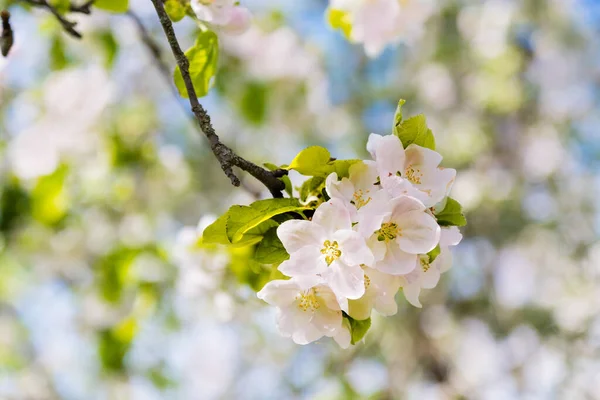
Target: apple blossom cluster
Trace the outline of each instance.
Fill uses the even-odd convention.
[[[333,28],[341,30],[346,37],[352,42],[362,44],[370,57],[377,57],[387,45],[400,41],[412,41],[422,34],[424,23],[433,11],[432,1],[428,0],[330,0],[330,6],[328,10],[328,21]]]
[[[298,154],[290,164],[281,167],[311,177],[298,188],[298,199],[294,195],[288,176],[283,177],[289,198],[261,200],[246,206],[234,206],[203,232],[203,242],[253,247],[247,269],[258,271],[252,287],[260,287],[258,297],[277,308],[277,325],[281,334],[299,344],[307,344],[325,336],[332,337],[343,349],[360,340],[369,328],[372,309],[385,316],[394,315],[398,310],[394,295],[401,290],[412,305],[422,307],[419,298],[421,290],[434,288],[453,262],[450,247],[458,244],[462,238],[458,228],[466,223],[459,203],[448,196],[456,175],[456,170],[441,167],[442,156],[434,150],[435,140],[422,114],[403,120],[401,99],[394,120],[392,135],[370,134],[366,147],[372,158],[368,160],[333,160],[326,149],[317,146],[309,147]]]

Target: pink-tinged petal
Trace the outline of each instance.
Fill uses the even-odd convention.
[[[460,232],[459,228],[455,226],[450,227],[441,229],[440,240],[440,246],[445,247],[450,246],[454,246],[459,244],[463,237],[463,236]]]
[[[425,254],[434,249],[439,242],[440,234],[440,228],[435,218],[425,212],[415,211],[412,211],[402,214],[402,218],[394,220],[398,225],[400,229],[400,235],[396,240],[402,250],[412,254]]]
[[[382,272],[393,275],[403,275],[409,273],[414,270],[417,264],[417,260],[418,256],[415,254],[410,254],[401,250],[397,243],[391,242],[387,245],[387,250],[384,259],[376,263],[375,268]]]
[[[366,205],[358,210],[358,220],[357,231],[367,238],[371,236],[376,230],[380,229],[382,223],[388,220],[391,215],[390,198],[388,194],[384,191],[375,192],[370,202]]]
[[[405,219],[404,214],[416,211],[424,211],[425,207],[422,202],[417,199],[413,197],[407,196],[402,196],[393,199],[390,204],[390,206],[392,211],[391,220],[394,221]]]
[[[419,297],[421,289],[418,283],[414,283],[403,286],[403,293],[407,301],[415,307],[422,308],[422,305],[419,300]]]
[[[337,173],[333,172],[326,179],[325,186],[328,194],[330,198],[336,198],[341,200],[345,202],[351,202],[354,192],[354,186],[351,181],[346,178],[339,180],[338,179]]]
[[[323,278],[318,275],[298,275],[290,280],[294,280],[301,290],[307,290],[319,285],[323,284],[324,282]]]
[[[270,304],[281,308],[288,306],[294,302],[298,294],[301,290],[296,282],[292,280],[274,280],[267,283],[257,294],[258,298]]]
[[[350,215],[343,202],[338,199],[330,199],[329,201],[321,204],[316,210],[312,219],[312,222],[322,227],[326,233],[326,235],[330,235],[339,230],[344,229],[352,229],[352,223]]]
[[[442,156],[435,151],[430,149],[413,144],[412,144],[407,147],[405,151],[406,157],[406,166],[412,165],[415,166],[420,166],[426,169],[432,169],[438,167],[442,160]]]
[[[327,336],[333,336],[340,327],[342,322],[342,312],[339,310],[332,310],[322,305],[315,313],[311,322],[322,332]]]
[[[376,160],[376,150],[380,141],[383,137],[383,136],[373,133],[371,133],[368,138],[367,146],[367,150],[370,154],[373,160]]]
[[[366,243],[364,238],[357,232],[349,230],[342,230],[337,232],[333,235],[333,239],[338,242],[341,253],[340,260],[347,265],[359,265],[363,264],[368,265],[372,265],[374,260],[373,255]]]
[[[420,185],[414,185],[422,194],[421,196],[415,196],[424,202],[426,206],[431,206],[436,204],[443,200],[449,193],[456,175],[456,170],[452,169],[447,169],[436,168],[425,171]]]
[[[291,254],[306,246],[318,246],[324,242],[325,233],[322,227],[310,221],[300,220],[289,220],[282,223],[277,229],[277,235],[288,253]]]
[[[435,266],[431,265],[428,270],[423,272],[421,275],[420,282],[421,287],[427,289],[431,289],[436,287],[440,279],[440,271]]]
[[[441,252],[432,264],[432,267],[436,267],[440,273],[446,272],[451,268],[453,260],[453,256],[451,250],[447,247],[441,247]]]
[[[281,263],[278,268],[283,274],[292,277],[298,276],[315,275],[321,273],[327,269],[327,265],[318,247],[312,246],[306,246],[291,254],[289,259]]]
[[[345,265],[342,263],[337,261],[331,264],[324,276],[329,286],[336,295],[340,297],[345,297],[349,299],[358,299],[365,293],[364,280],[364,274],[362,269],[359,265],[351,266]]]
[[[316,326],[311,323],[304,325],[296,325],[296,328],[292,335],[292,339],[296,344],[305,345],[313,342],[323,337],[324,333]]]
[[[350,330],[349,325],[346,319],[343,319],[341,327],[338,330],[333,337],[336,342],[341,348],[346,349],[350,346],[351,340]]]
[[[230,12],[229,16],[229,20],[225,26],[223,30],[227,33],[233,35],[239,35],[247,31],[251,24],[252,15],[249,10],[244,7],[236,6]]]
[[[386,177],[395,175],[399,172],[403,173],[405,168],[405,151],[399,138],[393,135],[387,135],[378,140],[375,150],[377,167],[382,180]]]
[[[372,252],[374,257],[374,261],[377,262],[383,260],[385,256],[387,251],[387,247],[385,241],[378,241],[378,235],[374,234],[367,240],[367,244],[369,248],[370,248]]]
[[[398,310],[397,304],[395,298],[395,292],[394,295],[384,296],[378,296],[375,303],[374,307],[377,312],[382,315],[387,316],[391,316],[396,314]]]

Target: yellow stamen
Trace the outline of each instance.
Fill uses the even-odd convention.
[[[337,241],[333,241],[333,244],[330,240],[326,240],[323,244],[324,248],[322,250],[321,248],[321,253],[325,255],[325,259],[328,265],[329,265],[335,260],[340,257],[342,253],[341,250],[339,250]]]
[[[365,198],[370,192],[370,190],[364,190],[360,189],[356,191],[355,191],[353,195],[353,198],[352,203],[357,207],[355,208],[359,209],[364,206],[370,202],[372,198],[369,195],[369,197],[365,199]]]
[[[411,165],[410,165],[406,167],[404,177],[408,180],[414,184],[421,184],[421,179],[423,175],[418,168],[415,168]]]
[[[311,311],[315,311],[320,308],[320,304],[315,293],[315,289],[310,289],[300,293],[296,297],[297,303],[298,308],[305,312],[309,310]]]
[[[401,230],[396,223],[392,222],[382,224],[380,229],[376,232],[378,236],[378,240],[381,241],[389,242],[392,240],[396,239],[396,237],[401,236]]]

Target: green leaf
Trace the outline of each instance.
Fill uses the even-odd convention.
[[[403,119],[403,117],[402,108],[405,103],[405,99],[400,99],[397,106],[394,117],[394,121],[393,132],[395,132],[396,128],[400,125]]]
[[[462,226],[466,225],[466,219],[462,211],[462,206],[455,200],[449,197],[446,200],[446,204],[442,211],[436,214],[437,221],[440,226]]]
[[[243,90],[240,101],[241,114],[244,116],[246,120],[254,124],[259,125],[264,122],[268,109],[269,87],[266,83],[250,82],[241,90]]]
[[[351,344],[354,345],[360,341],[365,335],[369,329],[371,325],[371,319],[370,317],[364,320],[356,320],[345,313],[343,315],[348,321],[350,326],[351,340]]]
[[[328,22],[333,29],[341,31],[348,40],[351,34],[352,26],[351,22],[352,22],[351,18],[350,13],[342,10],[333,8],[328,8],[326,16]]]
[[[202,234],[202,244],[211,244],[232,245],[235,247],[241,247],[250,246],[260,242],[263,238],[264,234],[270,229],[278,226],[278,223],[272,220],[268,220],[253,228],[247,231],[240,240],[233,244],[230,240],[227,234],[227,224],[230,214],[228,211],[205,229]]]
[[[319,146],[311,146],[298,153],[287,168],[295,170],[301,174],[309,176],[313,176],[318,174],[319,169],[328,164],[331,158],[330,153],[327,149]]]
[[[129,0],[96,0],[93,5],[96,8],[111,12],[118,13],[124,13],[128,10],[129,6]]]
[[[32,216],[40,222],[50,226],[58,224],[67,214],[69,209],[70,201],[65,185],[68,174],[68,168],[63,165],[51,174],[39,178],[31,193],[32,201]]]
[[[202,31],[199,35],[193,47],[187,50],[185,54],[189,61],[189,71],[194,88],[198,97],[204,97],[208,92],[211,79],[216,73],[219,49],[218,38],[214,32],[210,31]],[[174,73],[174,81],[181,96],[185,98],[189,98],[186,88],[180,69],[177,67]]]
[[[429,256],[428,263],[430,264],[437,258],[441,251],[440,245],[438,244],[434,249],[427,253],[428,258]]]
[[[420,114],[403,121],[399,125],[395,125],[394,130],[394,134],[399,137],[402,143],[405,148],[411,144],[415,144],[424,147],[435,150],[435,139],[433,133],[427,126],[426,119],[423,114]]]
[[[298,199],[292,198],[276,198],[257,201],[248,206],[232,206],[228,212],[228,217],[226,225],[227,236],[231,243],[235,243],[240,241],[246,232],[277,215],[289,212],[297,212],[306,210],[309,208],[300,205]]]
[[[69,11],[70,5],[70,0],[50,0],[49,2],[60,14],[64,14]]]
[[[258,245],[255,252],[254,257],[255,260],[261,263],[268,264],[278,264],[289,258],[289,255],[277,235],[277,227],[273,227],[267,231],[262,240]]]
[[[310,176],[315,176],[326,177],[333,172],[337,173],[339,178],[347,177],[348,175],[349,166],[361,160],[332,160],[330,153],[327,149],[319,146],[311,146],[299,152],[286,169],[293,169],[303,175]]]
[[[178,22],[185,17],[187,11],[187,7],[179,0],[166,0],[164,3],[164,7],[170,19],[174,22]]]
[[[305,181],[302,185],[300,189],[300,199],[305,202],[309,196],[314,195],[316,196],[320,194],[322,189],[324,188],[325,178],[316,176]]]

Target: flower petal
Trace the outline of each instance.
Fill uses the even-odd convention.
[[[294,220],[296,219],[283,222],[277,229],[277,235],[288,253],[291,254],[306,246],[312,245],[314,246],[318,246],[323,242],[325,234],[322,227],[310,221],[300,220]]]
[[[336,295],[340,297],[345,297],[349,299],[358,299],[365,293],[364,280],[364,274],[362,269],[359,265],[349,266],[335,260],[335,262],[331,264],[324,275],[325,278],[329,286]]]
[[[257,294],[258,298],[270,304],[281,308],[290,305],[295,301],[296,297],[300,291],[300,288],[294,280],[274,280],[267,283]]]
[[[414,254],[410,254],[401,250],[397,243],[393,242],[389,242],[387,247],[384,259],[375,264],[375,268],[379,271],[393,275],[403,275],[411,272],[416,267],[418,255]]]
[[[346,319],[343,319],[341,326],[333,337],[336,342],[341,348],[346,349],[350,346],[351,340],[351,336],[348,323]]]
[[[458,227],[454,226],[449,227],[441,229],[440,238],[440,246],[446,247],[447,246],[454,246],[459,244],[463,237]]]
[[[405,149],[406,161],[406,165],[420,166],[426,169],[433,168],[437,168],[442,160],[442,156],[437,152],[428,148],[423,147],[415,144],[411,144]]]
[[[419,297],[421,289],[418,283],[412,283],[414,284],[410,284],[403,286],[403,292],[406,299],[406,300],[414,306],[422,309],[422,305],[419,300]]]
[[[402,214],[402,218],[393,220],[399,225],[401,233],[396,240],[402,250],[412,254],[423,254],[427,253],[435,248],[439,242],[440,234],[440,228],[434,217],[424,212],[418,211],[412,211]]]
[[[342,229],[351,229],[352,223],[349,213],[341,200],[337,199],[331,199],[327,202],[323,203],[318,207],[313,216],[312,221],[314,223],[321,226],[324,230],[326,235],[330,235],[336,231]]]
[[[405,151],[399,138],[394,135],[387,135],[378,140],[375,149],[375,158],[380,176],[382,180],[386,177],[392,176],[399,172],[403,173],[405,164]]]
[[[314,275],[321,273],[327,269],[327,265],[318,247],[314,246],[306,246],[291,254],[289,259],[282,262],[277,269],[284,274],[291,277],[298,276]]]
[[[421,287],[427,289],[431,289],[436,287],[440,279],[440,273],[439,269],[434,266],[430,266],[428,270],[422,273],[420,279],[420,283]]]
[[[347,265],[359,265],[363,264],[371,266],[374,260],[373,255],[366,243],[364,238],[357,232],[350,230],[340,230],[333,235],[333,238],[339,242],[341,253],[340,260]]]

